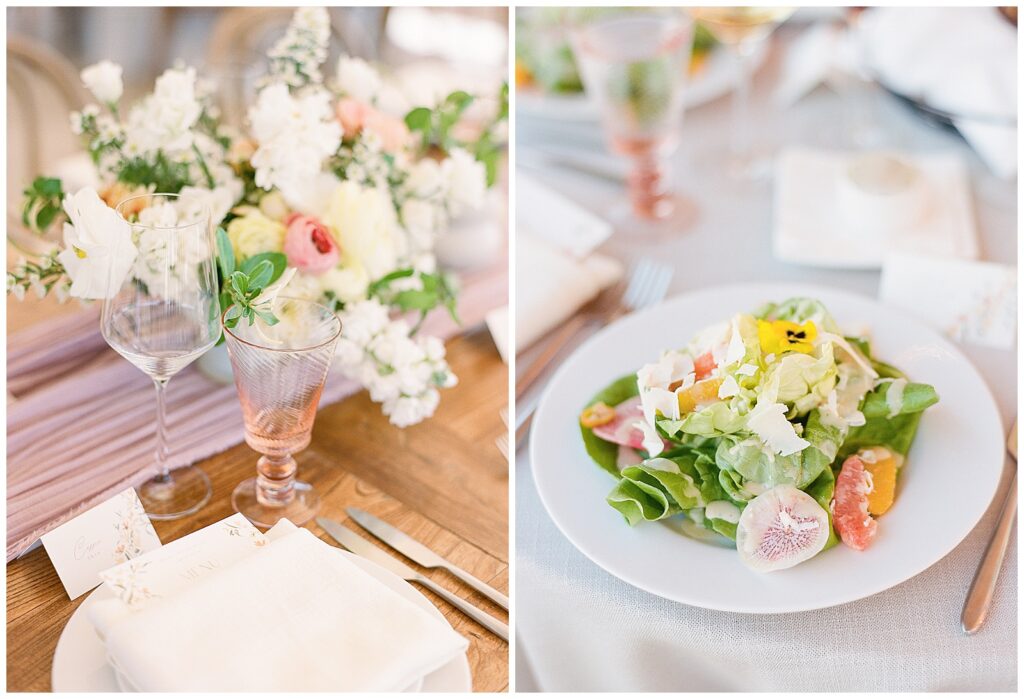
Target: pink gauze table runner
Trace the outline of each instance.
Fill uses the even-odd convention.
[[[155,395],[151,379],[108,347],[99,333],[98,304],[80,313],[42,322],[8,339],[7,389],[16,399],[7,406],[7,558],[8,562],[31,546],[43,533],[128,486],[138,486],[156,472],[153,461]],[[193,364],[169,383],[167,413],[170,438],[170,464],[172,468],[210,457],[243,441],[242,417],[234,385],[222,385],[201,374]],[[463,277],[458,312],[464,329],[480,324],[486,312],[507,302],[507,267],[504,261],[492,268]],[[358,391],[358,385],[332,370],[326,384],[320,405],[336,402]],[[461,330],[444,311],[436,309],[424,324],[423,332],[449,338]]]

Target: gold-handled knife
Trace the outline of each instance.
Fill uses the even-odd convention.
[[[353,520],[375,537],[411,560],[427,568],[442,568],[454,576],[504,608],[509,609],[509,598],[464,570],[456,566],[392,525],[358,508],[350,507],[345,510]]]
[[[351,530],[337,522],[323,517],[319,517],[315,520],[331,537],[346,549],[375,563],[407,581],[416,583],[430,590],[455,607],[485,628],[496,634],[505,641],[509,641],[509,629],[507,625],[471,604],[444,589],[432,581],[380,549]]]

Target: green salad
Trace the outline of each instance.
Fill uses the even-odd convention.
[[[897,479],[925,409],[939,401],[933,386],[910,382],[899,370],[874,357],[868,339],[844,334],[821,302],[807,298],[794,298],[746,313],[701,331],[686,347],[664,352],[658,360],[602,389],[587,405],[579,418],[587,453],[617,481],[606,500],[631,525],[681,516],[688,533],[732,539],[743,563],[758,571],[778,570],[801,563],[839,542],[862,551],[877,537],[878,517],[894,504]]]

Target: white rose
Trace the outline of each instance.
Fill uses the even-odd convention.
[[[84,69],[80,75],[85,87],[100,101],[107,104],[114,104],[119,100],[123,92],[122,67],[108,60],[103,60]]]
[[[331,229],[339,245],[345,266],[353,267],[361,266],[372,281],[394,270],[397,264],[398,250],[394,210],[388,195],[380,190],[363,187],[353,181],[344,181],[336,188],[323,220]]]
[[[317,277],[320,290],[324,293],[330,292],[342,302],[347,303],[365,298],[368,286],[370,281],[365,271],[359,266],[331,269]]]
[[[450,216],[457,217],[464,213],[478,209],[482,206],[486,192],[486,171],[484,165],[478,161],[468,152],[460,148],[455,148],[450,153],[449,158],[445,160],[442,166],[446,181],[446,199]]]
[[[93,299],[108,298],[117,292],[136,259],[137,250],[132,241],[130,225],[102,201],[94,189],[85,188],[73,195],[69,194],[64,198],[63,207],[69,219],[64,225],[64,237],[65,249],[59,253],[58,257],[72,281],[70,295],[78,298]]]
[[[367,104],[373,104],[381,87],[381,79],[376,69],[364,60],[346,55],[341,55],[338,61],[336,75],[337,87],[347,96]]]

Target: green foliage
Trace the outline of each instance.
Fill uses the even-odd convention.
[[[236,267],[236,261],[230,241],[224,229],[219,227],[216,236],[218,259],[218,267],[221,278],[220,305],[226,327],[234,328],[240,320],[247,320],[250,326],[258,318],[268,325],[275,325],[279,320],[269,309],[266,304],[258,303],[259,296],[280,277],[286,266],[286,256],[280,253],[264,253],[245,259],[240,268]]]
[[[435,146],[446,152],[460,144],[452,138],[451,130],[458,122],[462,115],[474,100],[473,96],[463,90],[450,93],[434,110],[424,107],[418,107],[410,111],[405,118],[406,126],[415,134],[419,134],[423,152]]]
[[[61,179],[42,176],[36,178],[24,192],[25,200],[22,212],[22,221],[29,229],[39,233],[46,231],[62,211],[62,202],[64,195]]]
[[[440,306],[445,307],[455,322],[459,323],[456,307],[456,291],[452,277],[442,273],[429,273],[417,272],[412,269],[401,269],[393,272],[372,283],[368,290],[368,296],[375,297],[385,305],[397,308],[402,311],[415,311],[420,313],[420,317],[412,332],[414,335],[430,311]],[[420,288],[408,289],[395,289],[393,285],[397,280],[415,277],[420,280]]]

